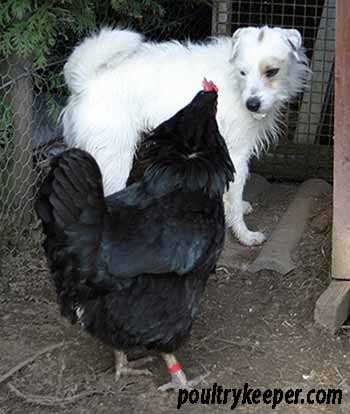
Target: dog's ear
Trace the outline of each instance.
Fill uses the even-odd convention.
[[[232,62],[235,58],[237,53],[239,40],[240,35],[241,35],[244,28],[239,28],[233,33],[232,38],[232,49],[231,53],[230,62]]]
[[[295,29],[286,29],[287,37],[288,39],[291,43],[293,47],[297,50],[299,50],[302,45],[302,39],[301,35],[299,31]]]
[[[241,28],[237,29],[233,34],[232,37],[233,41],[239,40],[238,39],[240,35],[244,29],[245,28]]]
[[[295,29],[285,29],[286,37],[293,54],[298,61],[300,60],[300,57],[298,52],[300,49],[302,45],[302,39],[301,35],[299,31]]]

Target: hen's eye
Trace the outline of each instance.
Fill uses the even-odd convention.
[[[242,70],[240,72],[241,77],[242,76],[246,76],[246,72]]]
[[[265,76],[269,78],[271,78],[275,76],[279,71],[279,68],[272,68],[270,69],[265,72]]]

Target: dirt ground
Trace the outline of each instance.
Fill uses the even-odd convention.
[[[210,278],[203,302],[201,315],[194,327],[192,337],[176,354],[190,377],[210,371],[204,387],[209,389],[215,382],[226,388],[239,388],[248,382],[251,387],[270,388],[301,388],[305,391],[315,388],[339,388],[343,390],[343,403],[339,406],[294,405],[282,404],[275,410],[263,405],[238,405],[234,412],[243,413],[350,413],[350,405],[347,401],[350,384],[350,337],[346,325],[334,337],[313,325],[313,313],[315,302],[329,282],[331,202],[329,196],[324,196],[314,202],[313,216],[309,221],[302,240],[294,257],[298,264],[297,269],[285,277],[265,270],[253,275],[246,270],[246,264],[256,256],[260,248],[247,248],[240,246],[229,237],[217,273]],[[177,393],[160,393],[156,388],[168,380],[164,364],[159,356],[147,366],[153,373],[153,377],[123,378],[115,384],[113,374],[113,355],[111,350],[67,323],[59,315],[42,251],[28,246],[15,254],[5,245],[2,250],[2,273],[0,283],[0,377],[23,361],[49,346],[63,342],[61,346],[36,358],[0,384],[0,414],[62,414],[177,413]],[[248,220],[250,227],[271,232],[296,191],[292,185],[274,184],[266,197],[261,197],[255,210]],[[181,411],[187,413],[219,413],[231,410],[229,405],[184,405]]]

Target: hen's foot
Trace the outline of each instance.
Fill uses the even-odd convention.
[[[120,378],[123,375],[146,376],[150,376],[153,374],[147,369],[136,369],[139,367],[153,360],[152,357],[141,358],[143,359],[128,362],[127,357],[124,352],[119,351],[115,351],[115,381],[117,382]]]
[[[191,380],[188,380],[185,374],[175,356],[171,354],[162,354],[163,357],[167,365],[168,371],[171,375],[171,381],[159,387],[158,390],[163,392],[163,391],[183,389],[191,389],[198,385],[208,377],[209,373],[199,376]]]
[[[169,382],[159,387],[158,386],[158,390],[163,392],[169,390],[188,389],[188,390],[192,389],[201,383],[208,377],[209,373],[204,374],[195,378],[191,380],[187,380],[185,373],[181,370],[181,374],[180,375],[174,374],[173,373],[171,382]]]

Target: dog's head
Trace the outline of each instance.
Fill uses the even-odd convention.
[[[302,45],[302,39],[300,33],[294,29],[270,28],[265,26],[260,28],[251,27],[239,29],[234,33],[232,39],[233,43],[231,59],[234,69],[234,76],[239,89],[242,103],[255,119],[262,119],[270,112],[280,107],[284,103],[301,92],[306,84],[309,72],[308,63]]]

